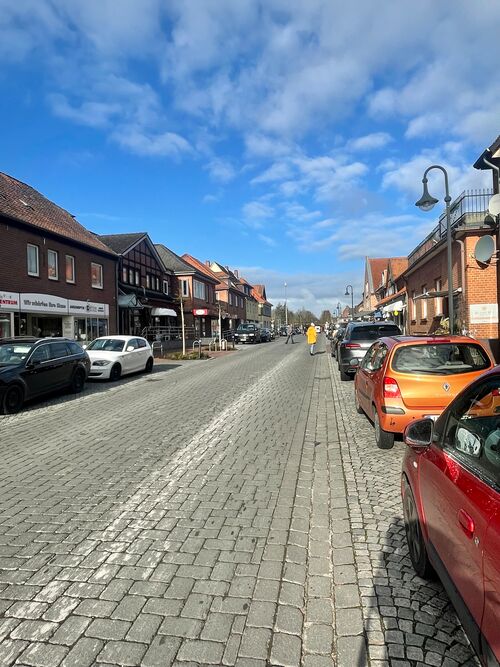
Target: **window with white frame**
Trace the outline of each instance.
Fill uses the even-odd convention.
[[[188,280],[184,279],[180,280],[181,289],[181,293],[183,297],[189,297],[189,284]]]
[[[74,284],[75,282],[75,257],[70,255],[66,255],[65,260],[66,264],[65,269],[66,278],[66,282]]]
[[[128,281],[128,268],[126,267],[122,267],[122,282],[127,283]]]
[[[416,291],[412,291],[411,314],[412,320],[416,320],[417,316],[417,304],[415,300],[416,295]]]
[[[427,299],[423,297],[422,301],[421,318],[423,319],[427,319],[428,312],[428,308]],[[425,295],[427,291],[427,286],[423,284],[422,289],[422,294]]]
[[[47,262],[48,278],[51,280],[58,280],[58,255],[57,251],[52,250],[48,248],[47,255]]]
[[[149,290],[151,287],[151,278],[150,274],[146,274],[146,286]]]
[[[168,280],[163,280],[163,293],[168,295],[169,293],[169,285]]]
[[[99,289],[103,289],[103,266],[98,263],[91,262],[91,284],[93,288]]]
[[[27,244],[27,269],[28,275],[33,276],[39,276],[39,246],[31,244]]]
[[[135,285],[138,286],[140,285],[140,274],[139,270],[135,270],[134,272],[135,280]]]
[[[205,298],[205,284],[199,281],[195,280],[194,279],[193,284],[194,297],[198,299],[204,300]]]
[[[435,313],[437,315],[442,315],[443,311],[443,300],[441,296],[439,296],[434,299]],[[435,290],[436,292],[440,292],[442,288],[441,278],[435,280]]]

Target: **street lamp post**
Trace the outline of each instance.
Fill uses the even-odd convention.
[[[345,296],[349,296],[350,293],[351,297],[351,318],[354,319],[353,317],[354,313],[353,296],[353,289],[352,285],[347,285],[346,287]],[[350,287],[350,292],[349,290]]]
[[[288,326],[288,318],[287,299],[287,284],[288,283],[284,282],[284,286],[285,302],[285,326]]]
[[[341,304],[339,301],[337,304],[337,315],[339,319],[341,315]]]
[[[437,169],[443,172],[445,183],[445,196],[444,201],[446,206],[447,240],[447,262],[448,284],[448,305],[449,327],[450,334],[454,334],[454,317],[453,294],[453,274],[452,251],[451,217],[450,206],[451,198],[449,192],[448,175],[446,169],[440,165],[432,165],[425,170],[422,180],[423,186],[423,192],[422,197],[414,204],[423,211],[429,211],[440,201],[430,195],[427,188],[427,173],[433,169]]]

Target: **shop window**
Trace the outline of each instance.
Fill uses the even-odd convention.
[[[39,276],[39,246],[31,244],[27,244],[27,269],[28,275],[33,276]]]
[[[91,265],[91,284],[93,288],[99,289],[103,289],[103,266],[100,264],[92,262]]]
[[[75,284],[75,260],[74,256],[66,255],[66,282]]]
[[[435,314],[440,316],[443,312],[443,301],[442,297],[436,297],[434,301],[435,305]],[[437,292],[441,291],[442,287],[441,279],[436,279],[435,282],[435,291]]]
[[[421,314],[422,319],[427,319],[428,312],[428,308],[427,299],[423,297],[422,301],[422,305]],[[425,295],[427,291],[427,286],[423,284],[422,289],[422,294]]]

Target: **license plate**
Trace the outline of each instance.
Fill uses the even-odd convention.
[[[424,415],[424,418],[428,418],[433,420],[435,422],[437,419],[439,415]]]

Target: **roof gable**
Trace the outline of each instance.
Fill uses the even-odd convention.
[[[196,270],[192,265],[185,261],[179,256],[163,244],[155,244],[155,247],[165,267],[171,270],[175,273],[191,274],[196,272]]]
[[[0,171],[0,214],[17,221],[27,224],[44,231],[52,233],[93,249],[113,255],[113,251],[102,242],[99,237],[88,230],[76,220],[74,216],[45,197],[39,192],[30,186]]]

